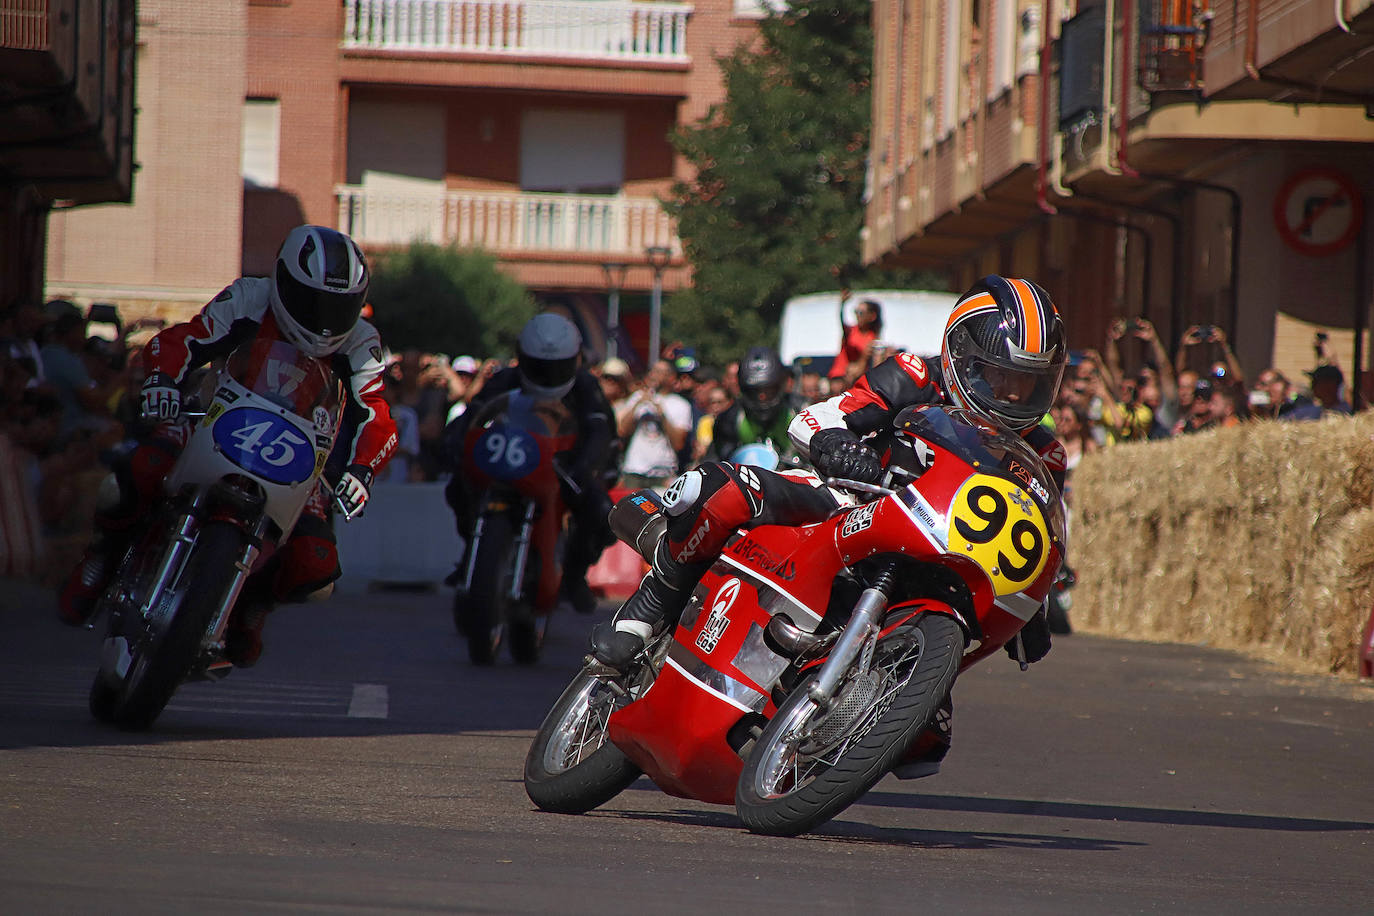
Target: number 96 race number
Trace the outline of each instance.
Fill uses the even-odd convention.
[[[957,493],[951,507],[951,525],[949,535],[949,549],[974,560],[990,575],[996,595],[1005,595],[1021,591],[1037,579],[1042,572],[1048,558],[1050,541],[1040,508],[1024,490],[1007,480],[980,474],[969,479]]]

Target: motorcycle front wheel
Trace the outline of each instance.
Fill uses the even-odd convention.
[[[211,521],[202,528],[182,573],[167,595],[157,597],[148,621],[122,621],[117,634],[113,620],[110,636],[128,638],[131,660],[123,680],[113,681],[108,671],[98,671],[90,693],[89,707],[93,717],[128,730],[144,730],[157,719],[196,661],[205,632],[218,611],[236,573],[236,565],[243,548],[243,533],[233,524]],[[126,610],[122,616],[136,614],[135,610]]]
[[[952,618],[942,614],[926,614],[902,625],[877,643],[868,673],[851,672],[843,681],[829,710],[824,713],[802,687],[792,692],[769,721],[744,764],[736,789],[736,811],[750,832],[793,837],[827,821],[862,796],[897,763],[911,742],[930,722],[954,683],[965,644],[964,632]]]
[[[468,591],[455,593],[453,608],[455,626],[467,642],[469,658],[474,665],[489,666],[495,662],[503,640],[510,601],[511,572],[516,533],[512,520],[506,515],[494,513],[484,518],[480,536],[471,549],[475,551],[472,579]]]
[[[528,797],[543,811],[574,814],[590,811],[619,794],[642,773],[607,737],[610,715],[642,695],[654,679],[654,662],[646,662],[613,684],[584,670],[573,679],[543,721],[525,758],[524,782]]]

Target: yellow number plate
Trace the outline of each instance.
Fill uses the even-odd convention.
[[[1026,491],[1008,480],[979,473],[966,481],[956,495],[950,512],[949,551],[970,557],[988,573],[998,596],[1020,592],[1037,579],[1043,570],[1049,555],[1050,540],[1041,510]]]

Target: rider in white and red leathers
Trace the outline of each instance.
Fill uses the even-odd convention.
[[[789,426],[789,436],[818,472],[775,472],[724,462],[707,463],[678,477],[663,496],[668,525],[655,551],[650,572],[611,622],[599,624],[592,633],[592,654],[609,666],[623,670],[634,660],[654,632],[675,623],[700,578],[716,560],[736,530],[767,524],[802,525],[824,520],[851,498],[823,486],[822,477],[843,478],[875,483],[882,479],[893,419],[905,406],[950,403],[1021,434],[1043,460],[1061,488],[1065,461],[1062,445],[1040,422],[1056,396],[1067,354],[1062,323],[1047,293],[1032,282],[992,275],[979,280],[955,305],[947,322],[939,367],[910,354],[900,354],[870,369],[842,394],[803,410]],[[1049,635],[1043,608],[1021,631],[1026,661],[1037,661],[1049,651]],[[936,768],[949,744],[948,709],[930,738],[928,762]],[[1014,640],[1007,652],[1017,658]]]
[[[274,278],[237,278],[187,322],[164,328],[140,353],[145,376],[140,397],[143,419],[161,422],[116,471],[119,500],[96,511],[97,537],[60,595],[59,612],[65,623],[83,624],[114,570],[112,566],[124,549],[124,537],[162,495],[162,484],[190,434],[189,428],[178,422],[182,384],[191,372],[257,338],[283,339],[307,354],[326,360],[345,387],[343,418],[327,478],[335,482],[335,491],[351,514],[361,510],[376,472],[382,468],[396,447],[396,428],[383,395],[383,354],[377,329],[360,317],[370,279],[362,253],[348,236],[321,226],[301,226],[291,232],[281,248]],[[236,607],[225,639],[232,660],[244,666],[254,663],[261,649],[260,632],[266,611],[274,601],[295,601],[330,584],[341,575],[333,533],[328,521],[329,492],[322,487],[312,494],[288,540],[278,549],[266,571],[253,577]]]

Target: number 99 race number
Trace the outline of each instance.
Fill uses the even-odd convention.
[[[1049,554],[1050,541],[1040,508],[1024,490],[1007,480],[980,474],[969,479],[957,493],[951,507],[949,550],[970,557],[988,572],[997,595],[1018,593],[1036,580],[1042,572]]]

